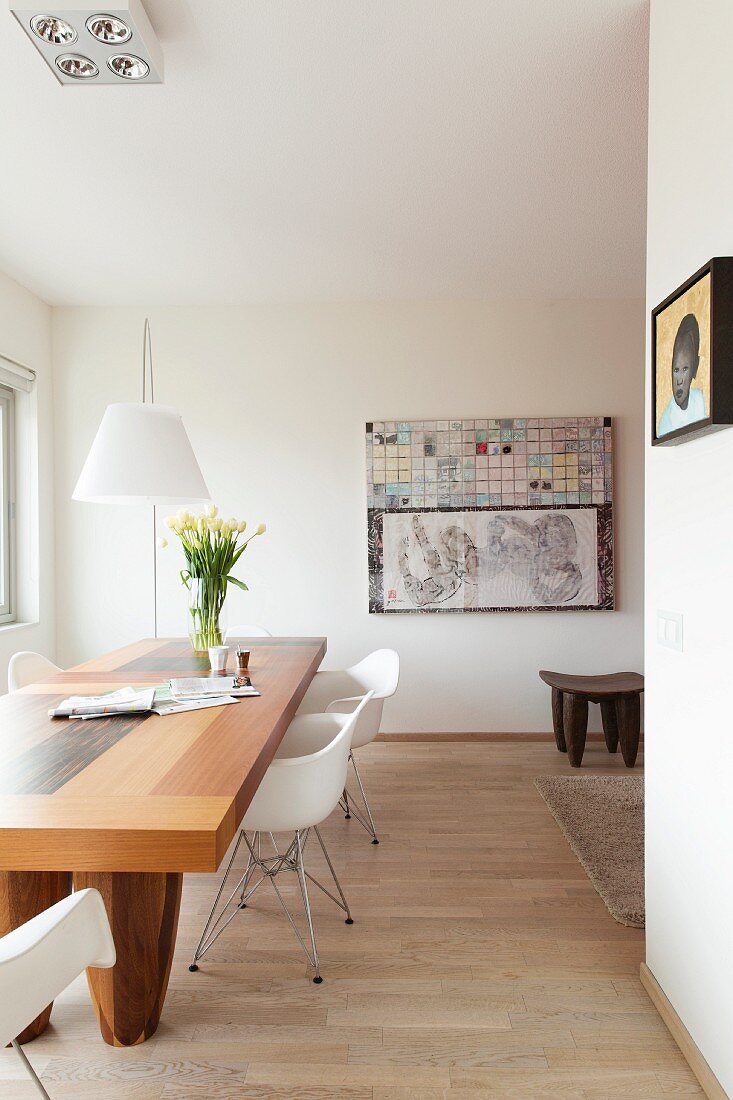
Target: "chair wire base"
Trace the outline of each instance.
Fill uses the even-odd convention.
[[[19,1057],[41,1096],[47,1100],[51,1100],[22,1048],[20,1044],[14,1039],[11,1044],[15,1052]]]
[[[315,973],[313,981],[319,985],[322,981],[308,889],[308,881],[316,886],[346,914],[346,924],[353,924],[348,904],[318,828],[314,827],[296,831],[288,848],[281,852],[278,848],[273,833],[268,832],[273,852],[270,856],[263,853],[262,832],[254,832],[251,839],[244,830],[240,832],[189,969],[193,971],[198,970],[198,962],[215,942],[241,909],[246,908],[249,901],[265,880],[269,880],[302,949]],[[298,928],[277,884],[276,876],[289,870],[297,875],[307,923],[309,946]],[[333,894],[305,868],[304,853],[311,831],[315,834],[326,861],[338,894]],[[248,849],[248,861],[245,871],[215,917],[218,907],[242,841]],[[259,874],[255,882],[252,877]]]
[[[374,844],[379,844],[375,825],[353,752],[348,756],[353,768],[361,798],[361,805],[349,791],[345,788],[339,803],[347,819],[354,817],[370,835]]]

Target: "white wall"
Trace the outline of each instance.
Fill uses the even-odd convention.
[[[541,666],[583,671],[642,668],[642,513],[643,303],[636,301],[543,303],[444,303],[198,308],[157,308],[151,311],[156,367],[156,398],[180,407],[211,491],[224,512],[268,523],[268,535],[252,544],[240,571],[252,592],[232,594],[230,620],[262,623],[278,634],[327,634],[331,666],[353,661],[377,645],[395,646],[404,660],[400,693],[385,712],[385,729],[415,731],[536,731],[550,728],[549,690],[536,677]],[[618,612],[371,617],[367,612],[363,423],[368,419],[482,415],[610,414],[616,418],[616,467]],[[56,375],[56,478],[58,525],[58,644],[61,659],[67,663],[151,632],[150,517],[142,510],[71,503],[71,491],[107,401],[139,399],[142,309],[64,308],[54,311],[54,364]],[[179,635],[186,630],[185,594],[177,580],[178,561],[170,550],[160,554],[160,632]]]
[[[732,501],[733,429],[676,447],[647,449],[646,610],[647,962],[726,1091],[733,1095],[733,987],[731,851],[733,847],[733,803],[730,786],[733,764],[730,695],[732,644],[728,627],[733,618],[733,506]],[[713,255],[733,255],[733,146],[731,130],[733,10],[729,0],[653,0],[651,26],[648,269],[648,307],[652,307]],[[656,645],[656,609],[679,611],[684,615],[684,651],[680,653]]]
[[[16,560],[19,624],[0,625],[0,692],[5,692],[7,663],[13,652],[25,649],[39,650],[53,659],[55,653],[53,467],[53,434],[51,356],[51,308],[5,275],[0,272],[0,353],[37,371],[37,381],[31,395],[23,397],[23,422],[18,433],[22,438],[16,475],[18,487],[18,555]]]

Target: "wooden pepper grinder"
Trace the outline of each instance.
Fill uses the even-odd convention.
[[[237,669],[237,680],[249,681],[249,668],[250,650],[243,649],[238,645],[236,649]]]

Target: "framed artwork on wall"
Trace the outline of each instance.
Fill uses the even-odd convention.
[[[687,280],[652,311],[652,445],[675,445],[733,425],[733,258],[719,257],[711,260]]]
[[[398,613],[614,610],[613,540],[613,453],[611,417],[598,417],[479,419],[412,421],[374,421],[366,424],[369,611],[378,614]]]

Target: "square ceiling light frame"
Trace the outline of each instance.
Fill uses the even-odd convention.
[[[112,6],[106,7],[103,0],[67,0],[74,5],[67,8],[52,5],[47,8],[42,6],[43,0],[32,6],[25,0],[9,0],[9,8],[61,85],[116,85],[159,84],[163,82],[163,54],[152,27],[140,0],[113,0]],[[59,42],[48,41],[33,28],[42,17],[61,20],[73,30],[75,37]],[[92,33],[95,17],[108,17],[121,23],[129,32],[129,37],[118,36],[118,41],[102,41]],[[65,62],[65,58],[79,58],[91,63],[96,72],[91,75],[74,75],[73,69],[90,69],[87,65]],[[114,58],[131,57],[141,60],[141,66]],[[141,76],[129,75],[141,70],[146,65],[148,71]],[[67,72],[58,66],[60,62],[73,71]]]

